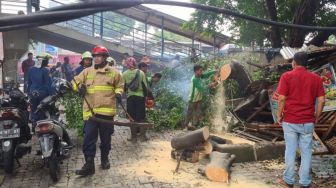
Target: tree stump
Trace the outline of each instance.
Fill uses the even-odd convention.
[[[209,180],[214,181],[220,182],[224,182],[229,183],[230,168],[236,156],[228,153],[222,153],[215,151],[210,154],[210,163],[206,166],[205,170],[205,174]]]
[[[189,149],[197,146],[203,143],[208,140],[209,136],[209,129],[207,126],[200,129],[190,132],[187,133],[183,135],[179,135],[172,138],[171,143],[172,148],[176,149],[177,150]]]

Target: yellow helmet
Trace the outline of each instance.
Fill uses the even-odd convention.
[[[117,64],[116,63],[116,62],[112,57],[108,57],[106,60],[107,62],[113,65]]]
[[[82,54],[82,59],[88,58],[91,59],[93,58],[91,52],[87,51]]]
[[[53,58],[53,56],[47,53],[42,53],[39,55],[35,57],[38,59],[48,59],[49,60]]]

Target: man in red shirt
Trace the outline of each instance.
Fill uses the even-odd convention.
[[[28,59],[27,59],[22,62],[22,70],[24,74],[24,91],[26,94],[27,90],[28,78],[28,73],[30,68],[35,65],[35,62],[33,60],[33,53],[29,52],[28,55]]]
[[[325,96],[322,79],[316,74],[310,72],[303,67],[307,64],[308,57],[305,52],[300,52],[295,54],[292,63],[293,70],[285,73],[281,77],[277,91],[279,95],[279,104],[277,116],[278,123],[281,123],[283,128],[286,146],[285,157],[285,168],[283,180],[279,180],[279,183],[288,187],[292,187],[295,182],[294,174],[295,172],[295,159],[297,146],[299,146],[301,153],[301,164],[299,172],[300,179],[299,182],[303,187],[309,187],[311,180],[310,174],[312,150],[312,140],[314,129],[314,125],[322,112],[325,100]],[[317,101],[317,109],[315,104]]]

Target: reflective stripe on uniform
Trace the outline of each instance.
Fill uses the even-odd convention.
[[[86,80],[93,80],[94,79],[94,75],[93,74],[89,74],[86,76]]]
[[[101,113],[105,115],[114,115],[116,113],[116,109],[114,108],[95,108],[93,109],[94,113],[99,113],[97,114]],[[91,117],[92,115],[93,114],[89,111],[83,111],[83,115],[84,119],[87,118]]]
[[[108,72],[107,74],[106,72],[106,76],[111,77],[109,78],[114,78],[115,77],[115,73],[113,72]]]
[[[113,72],[107,72],[105,75],[111,78],[114,78],[115,77],[115,73]],[[89,74],[86,76],[86,80],[93,80],[94,78],[94,74]]]
[[[73,81],[72,86],[72,87],[74,91],[78,91],[78,87],[77,86]]]
[[[97,91],[113,91],[114,89],[114,87],[113,86],[105,85],[95,85],[97,86],[92,86],[87,88],[87,92],[90,94],[92,94],[96,92]]]

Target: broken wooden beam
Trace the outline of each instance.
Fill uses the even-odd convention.
[[[336,116],[334,116],[334,118],[331,123],[326,132],[323,134],[322,139],[324,142],[331,134],[331,133],[335,127],[336,125]]]
[[[260,106],[258,110],[257,110],[253,113],[251,113],[253,114],[249,116],[246,120],[246,122],[249,122],[250,121],[257,115],[262,111],[263,111],[265,107],[269,105],[269,101],[268,101],[264,103]]]

